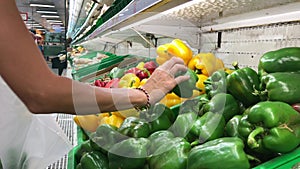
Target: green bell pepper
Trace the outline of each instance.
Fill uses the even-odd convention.
[[[162,131],[158,131],[151,134],[148,138],[151,143],[150,145],[149,152],[150,154],[154,154],[154,153],[158,148],[159,147],[164,144],[165,144],[169,141],[173,139],[174,139],[175,136],[174,135],[171,131],[167,130],[160,130]]]
[[[235,168],[240,169],[250,169],[250,164],[247,155],[243,150],[244,144],[242,140],[236,137],[225,137],[223,138],[219,138],[194,147],[191,150],[188,157],[187,169],[216,169],[220,168],[225,169],[231,169]]]
[[[248,121],[247,122],[248,114],[243,114],[241,118],[240,119],[238,126],[238,133],[241,139],[245,140],[247,139],[249,134],[251,133],[253,129],[253,125]]]
[[[125,72],[125,69],[117,68],[119,67],[114,67],[109,73],[109,75],[111,79],[120,78],[123,76],[124,76]]]
[[[238,100],[246,107],[248,107],[260,101],[260,97],[258,95],[254,94],[255,91],[259,89],[259,85],[260,83],[258,75],[254,69],[247,67],[236,70],[229,75],[227,77],[227,88],[228,92]]]
[[[205,91],[208,96],[208,98],[212,98],[214,96],[219,93],[227,93],[226,82],[226,78],[228,75],[228,73],[223,70],[217,70],[219,71],[215,71],[205,82],[204,80],[205,87]]]
[[[79,163],[76,165],[76,169],[83,169],[81,163]],[[2,169],[2,168],[1,167],[1,169]]]
[[[123,140],[127,139],[128,137],[118,132],[116,127],[108,124],[101,124],[96,130],[95,134],[91,134],[90,140],[90,144],[93,150],[102,151],[100,152],[107,153],[110,148],[115,144],[122,141]]]
[[[219,93],[217,94],[211,98],[211,100],[203,106],[201,111],[204,113],[209,112],[217,113],[223,115],[224,118],[226,122],[231,119],[234,115],[239,114],[240,114],[240,106],[237,100],[230,94],[223,93]]]
[[[247,115],[235,115],[233,118],[228,121],[225,127],[225,136],[230,137],[237,137],[241,139],[245,142],[246,141],[249,134],[251,133],[252,129],[252,125],[248,122],[246,120]],[[261,161],[267,161],[277,156],[278,155],[267,150],[261,146],[255,149],[248,148],[248,146],[246,143],[245,152],[259,159],[261,164]],[[244,114],[248,114],[246,110]]]
[[[189,152],[191,148],[191,146],[184,138],[176,137],[176,138],[165,140],[164,144],[161,144],[154,153],[150,157],[148,161],[150,169],[186,169],[187,163],[187,157]]]
[[[109,163],[109,168],[112,169],[139,169],[143,168],[146,162],[148,155],[147,151],[151,142],[148,139],[144,138],[130,138],[128,139],[113,145],[109,151],[108,155]]]
[[[75,153],[75,156],[74,154],[76,161],[80,161],[81,157],[88,152],[91,152],[93,150],[90,143],[90,140],[87,140],[83,142],[79,145],[79,147]]]
[[[266,53],[260,58],[258,66],[258,72],[261,77],[269,73],[282,72],[299,72],[300,70],[300,47],[289,47],[285,48],[282,48],[278,50],[272,51]]]
[[[175,86],[175,88],[171,91],[173,92],[178,96],[184,98],[188,98],[192,96],[193,94],[193,90],[196,90],[196,84],[198,80],[198,76],[197,75],[193,70],[189,69],[188,69],[184,75],[191,77],[189,79],[189,80],[182,82]]]
[[[263,100],[276,101],[280,101],[285,102],[290,104],[299,103],[300,101],[299,92],[300,94],[300,84],[299,86],[300,78],[300,72],[298,73],[282,72],[279,72],[275,73],[271,73],[266,75],[262,77],[261,82],[261,88],[262,92],[258,92],[258,96],[259,94]],[[300,66],[299,69],[300,71]]]
[[[184,137],[188,136],[189,133],[191,129],[192,128],[194,123],[197,119],[197,114],[194,112],[191,112],[187,113],[178,115],[177,119],[175,121],[171,127],[168,129],[177,137]],[[189,140],[188,138],[187,140]]]
[[[190,138],[188,139],[194,138],[194,140],[188,140],[191,141],[196,141],[191,144],[195,145],[194,144],[202,143],[222,137],[224,133],[225,121],[222,115],[211,112],[208,112],[206,113],[200,117],[198,117],[196,121],[194,123],[189,133]]]
[[[121,125],[118,129],[119,132],[130,137],[140,138],[141,137],[147,138],[150,134],[150,128],[149,124],[146,120],[137,118],[138,117],[127,117],[123,122]]]
[[[143,119],[144,119],[149,122],[150,128],[150,133],[152,133],[161,130],[165,130],[169,128],[172,125],[176,118],[176,116],[171,109],[164,105],[165,104],[156,103],[155,105],[151,106],[149,110],[145,111],[142,111],[140,114],[140,118]]]
[[[203,115],[200,113],[201,107],[202,109],[202,106],[208,102],[209,102],[209,100],[207,96],[207,94],[203,94],[194,98],[190,99],[184,101],[179,108],[179,114],[183,114],[191,112],[194,112],[199,115]]]
[[[92,151],[83,155],[80,161],[80,167],[83,169],[109,169],[108,161],[107,156],[97,151]]]
[[[236,115],[233,117],[226,123],[224,132],[226,132],[223,134],[229,137],[237,137],[244,138],[242,137],[241,137],[239,132],[238,129],[240,121],[242,117],[242,115]]]
[[[283,102],[276,102],[267,101],[263,102],[260,102],[251,107],[248,114],[240,121],[241,125],[239,127],[239,131],[247,131],[243,133],[247,138],[247,145],[252,149],[266,149],[272,152],[277,153],[286,153],[291,151],[297,147],[300,143],[300,125],[299,127],[300,119],[300,114],[296,111],[289,105]]]

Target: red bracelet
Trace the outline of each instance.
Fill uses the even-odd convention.
[[[141,91],[145,93],[143,94],[145,94],[147,98],[147,102],[145,106],[137,106],[137,105],[134,107],[137,111],[148,110],[150,107],[151,106],[150,101],[150,95],[149,94],[144,88],[140,87],[138,88],[134,88]]]

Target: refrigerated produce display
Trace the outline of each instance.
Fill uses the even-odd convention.
[[[83,116],[77,115],[60,115],[60,122],[72,127],[73,133],[65,129],[74,147],[62,160],[67,164],[67,169],[205,169],[296,169],[300,168],[300,25],[300,0],[274,0],[268,1],[252,0],[101,0],[69,0],[70,5],[75,9],[70,15],[68,34],[73,40],[70,46],[72,50],[68,58],[71,68],[72,79],[97,87],[112,88],[141,88],[157,68],[172,57],[180,57],[188,68],[187,72],[180,72],[191,77],[187,81],[180,83],[159,102],[146,109],[140,110],[134,108],[125,110]]]

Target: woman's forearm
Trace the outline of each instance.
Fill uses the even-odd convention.
[[[23,22],[15,5],[15,1],[7,0],[0,1],[0,13],[3,17],[0,21],[1,25],[0,34],[0,74],[9,86],[33,113],[47,113],[54,112],[75,113],[75,112],[84,114],[89,113],[98,113],[106,111],[115,110],[119,108],[123,109],[132,107],[132,104],[141,105],[146,104],[147,99],[143,92],[131,89],[118,89],[113,91],[109,89],[102,89],[93,87],[89,85],[77,82],[67,78],[57,76],[49,69],[43,57]]]
[[[24,102],[25,102],[28,108],[34,113],[45,113],[58,112],[76,114],[92,114],[111,111],[120,110],[131,108],[136,105],[141,106],[147,104],[147,99],[146,95],[142,92],[138,90],[130,89],[114,89],[94,87],[87,84],[82,83],[74,81],[70,79],[62,77],[56,77],[48,82],[49,86],[39,86],[36,91],[26,95],[30,95],[35,98],[25,98]]]

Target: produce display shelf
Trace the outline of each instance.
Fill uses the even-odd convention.
[[[77,68],[75,67],[74,62],[75,58],[82,59],[82,58],[87,59],[92,59],[96,57],[97,57],[98,54],[103,54],[108,56],[109,57],[116,57],[117,55],[107,52],[103,51],[91,51],[93,52],[89,52],[76,57],[70,57],[68,58],[71,64],[72,69],[72,73],[76,73],[77,71],[81,71],[79,70],[85,67]]]
[[[300,165],[300,147],[298,147],[298,148],[291,152],[277,157],[272,159],[257,166],[251,169],[299,169]],[[75,155],[79,148],[80,144],[84,141],[88,139],[88,137],[89,133],[87,133],[82,129],[78,126],[78,137],[78,143],[68,154],[68,162],[67,169],[76,169],[76,166],[78,163],[75,158]],[[179,112],[181,103],[172,107],[171,108],[173,112]]]
[[[74,36],[76,42],[80,41],[88,36],[95,31],[99,27],[105,23],[113,17],[118,13],[124,9],[127,5],[133,1],[134,0],[116,0],[108,9],[97,21],[96,25],[93,25],[91,29],[85,33],[81,38],[78,33],[77,35],[76,33],[75,38]]]
[[[111,69],[121,62],[124,60],[124,57],[114,55],[116,56],[111,56],[107,58],[102,59],[101,62],[90,65],[82,68],[78,70],[72,72],[72,75],[74,80],[83,81],[84,77],[88,76],[93,76],[97,75],[97,72],[102,70],[109,71],[110,69],[105,69],[107,68],[111,68]]]

